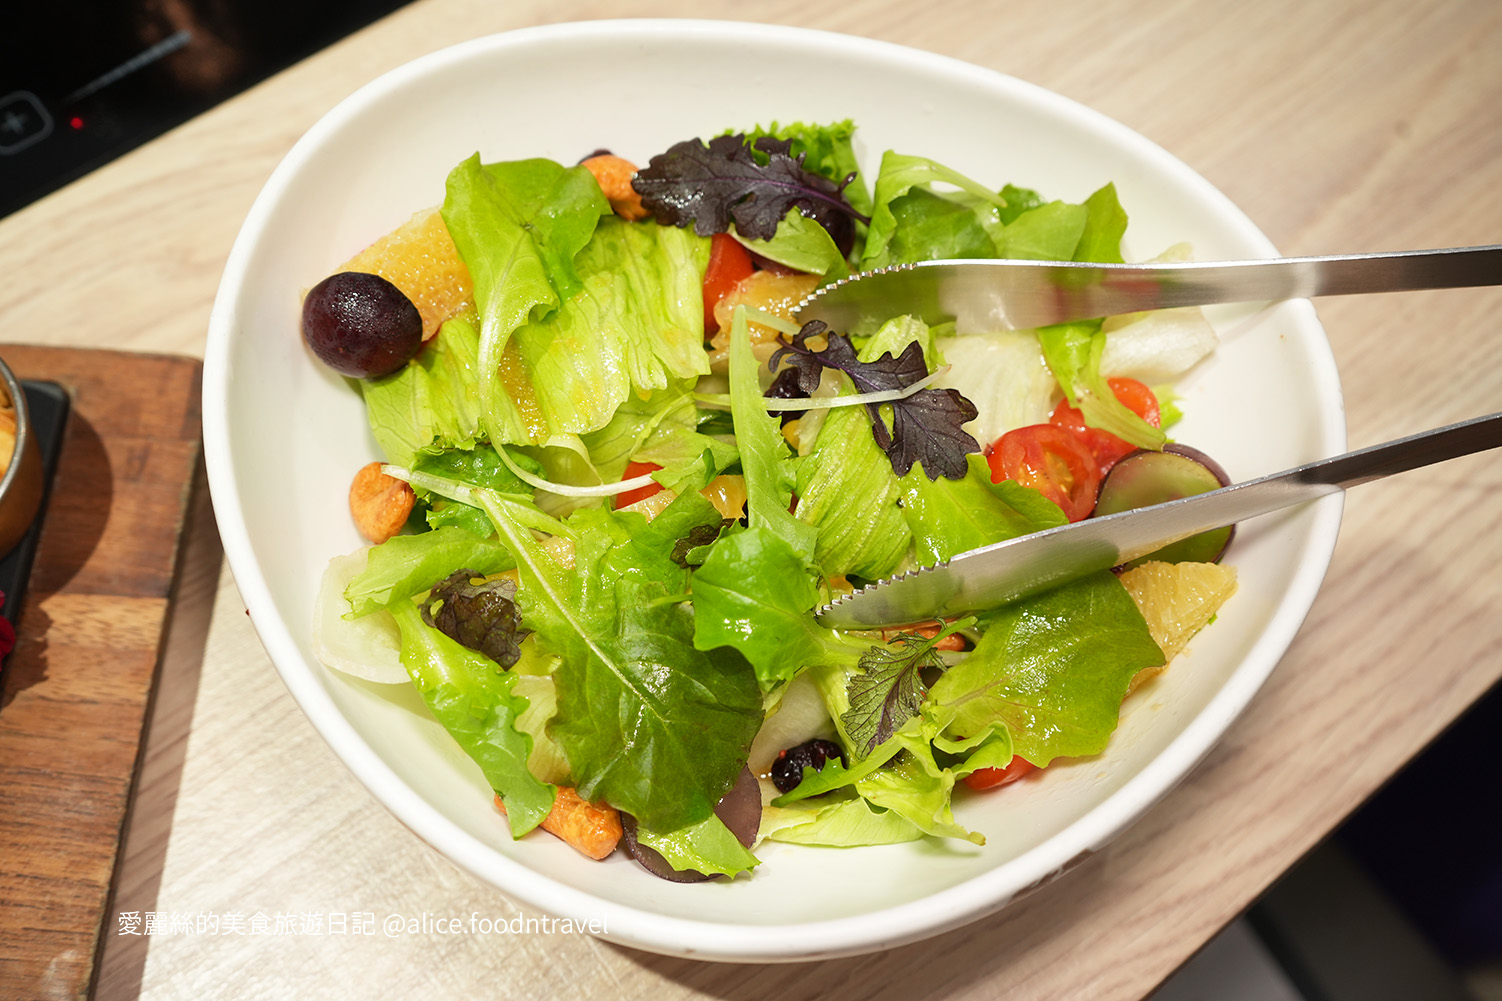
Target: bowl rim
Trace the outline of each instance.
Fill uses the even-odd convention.
[[[208,480],[229,565],[260,640],[284,682],[314,727],[355,777],[413,833],[451,860],[516,900],[554,915],[604,922],[609,940],[657,953],[723,961],[791,962],[865,953],[942,933],[998,910],[1019,895],[1047,882],[1111,840],[1192,771],[1261,687],[1301,626],[1333,555],[1342,508],[1341,494],[1312,504],[1310,542],[1269,626],[1242,658],[1242,665],[1177,737],[1118,790],[1039,845],[975,877],[907,902],[856,915],[794,924],[743,925],[677,917],[619,904],[571,887],[497,852],[431,808],[366,743],[319,683],[275,607],[270,587],[255,558],[239,499],[225,388],[231,376],[230,349],[246,268],[280,194],[325,140],[364,108],[441,65],[485,52],[598,37],[674,33],[684,36],[807,42],[994,85],[1002,83],[1057,114],[1089,123],[1225,206],[1268,257],[1278,252],[1244,213],[1200,174],[1150,140],[1108,116],[1045,88],[958,59],[893,43],[816,29],[743,22],[682,19],[631,19],[555,23],[482,36],[426,54],[380,75],[339,102],[300,138],[269,176],[234,240],[212,308],[204,360],[204,438]],[[1338,374],[1312,305],[1306,299],[1283,305],[1319,334],[1318,371],[1311,374],[1328,390],[1320,408],[1325,436],[1343,447],[1345,434]]]

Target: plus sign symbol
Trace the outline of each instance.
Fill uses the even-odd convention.
[[[0,97],[0,156],[15,154],[47,137],[52,130],[52,121],[41,101],[29,91],[16,91]]]

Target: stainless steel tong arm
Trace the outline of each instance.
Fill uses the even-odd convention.
[[[826,285],[805,299],[796,310],[799,321],[822,320],[838,331],[856,329],[865,321],[881,322],[896,315],[913,314],[932,324],[955,320],[962,332],[1033,328],[1067,321],[1182,306],[1502,284],[1502,245],[1410,251],[1219,262],[1109,264],[1012,260],[925,261],[869,271]]]

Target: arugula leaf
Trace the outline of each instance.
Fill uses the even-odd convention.
[[[526,765],[532,750],[532,738],[516,729],[517,719],[528,709],[528,701],[514,692],[518,676],[498,669],[492,659],[463,646],[441,632],[424,624],[416,605],[409,601],[399,601],[391,607],[402,635],[401,661],[433,715],[479,766],[487,782],[503,799],[512,836],[520,837],[543,821],[553,806],[556,788],[534,777]]]
[[[693,621],[680,607],[687,573],[669,560],[664,538],[676,539],[683,520],[680,514],[662,514],[670,520],[653,529],[642,516],[587,508],[569,519],[577,534],[573,568],[558,565],[487,491],[475,492],[518,562],[522,615],[544,650],[562,657],[556,674],[557,712],[548,729],[567,759],[580,796],[593,801],[603,800],[630,813],[651,830],[672,832],[705,819],[737,778],[763,714],[761,695],[752,667],[733,649],[700,652],[692,644]],[[692,515],[693,495],[682,495],[668,509],[681,502]]]
[[[515,582],[508,579],[484,580],[482,575],[468,569],[461,569],[452,574],[434,588],[422,611],[424,622],[468,648],[484,654],[506,669],[514,665],[520,657],[520,644],[530,632],[521,627],[520,616],[514,601],[516,590]]]
[[[873,645],[861,659],[847,683],[848,709],[840,718],[858,756],[864,758],[878,745],[890,739],[897,730],[916,715],[925,698],[926,690],[921,674],[925,668],[944,669],[944,663],[936,648],[937,642],[960,629],[975,624],[973,619],[967,618],[947,625],[931,638],[904,632],[886,645]]]
[[[963,430],[963,425],[978,416],[975,407],[954,389],[926,389],[890,403],[865,405],[876,444],[886,453],[896,474],[906,475],[918,461],[928,477],[958,479],[967,474],[966,454],[981,450],[974,438]],[[814,392],[824,367],[843,371],[861,393],[904,389],[929,375],[922,344],[914,339],[895,357],[890,351],[871,361],[861,361],[848,335],[827,333],[827,325],[817,320],[805,324],[791,341],[783,341],[768,363],[773,369],[784,360],[798,371],[797,386],[806,394]],[[827,336],[827,346],[818,352],[806,346],[810,336]],[[890,430],[882,416],[888,409],[893,420]]]
[[[727,231],[733,221],[738,231],[751,239],[770,240],[790,208],[820,222],[846,254],[854,242],[854,220],[866,221],[842,195],[853,175],[838,184],[803,167],[803,155],[789,156],[791,140],[778,140],[766,135],[749,144],[744,134],[714,137],[707,145],[698,139],[686,140],[653,157],[633,180],[633,187],[642,197],[643,206],[655,215],[659,223],[680,227],[691,225],[701,237]],[[761,163],[753,151],[766,155]]]

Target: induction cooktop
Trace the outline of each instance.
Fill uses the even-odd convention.
[[[8,0],[0,5],[0,218],[11,213],[405,4],[409,0]]]

